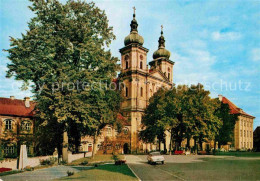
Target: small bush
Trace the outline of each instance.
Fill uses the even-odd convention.
[[[33,171],[35,169],[33,167],[27,166],[25,168],[26,171]]]
[[[113,154],[112,158],[115,162],[119,160],[118,155],[114,154]]]
[[[44,161],[44,159],[40,160],[40,164],[43,165],[53,165],[57,160],[57,158],[55,157],[50,157],[49,159],[45,159]]]
[[[61,162],[60,160],[60,165],[64,165],[68,163],[67,162],[63,160]]]
[[[87,165],[88,163],[88,161],[84,161],[79,164],[81,165]]]
[[[126,162],[126,160],[117,160],[116,162],[115,160],[115,165],[124,165]]]
[[[41,159],[40,162],[41,165],[50,165],[51,163],[52,162],[48,159],[43,160],[45,159]]]
[[[72,171],[67,171],[67,175],[70,176],[74,175],[74,172]]]

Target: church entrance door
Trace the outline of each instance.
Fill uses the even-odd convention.
[[[129,144],[127,143],[126,142],[123,146],[124,155],[125,154],[129,154]]]

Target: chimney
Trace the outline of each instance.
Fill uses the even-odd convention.
[[[13,100],[15,99],[15,96],[10,96],[10,99]]]
[[[223,97],[222,95],[218,95],[220,101],[222,101]]]
[[[25,102],[25,107],[29,108],[30,106],[30,97],[26,97],[24,98]]]

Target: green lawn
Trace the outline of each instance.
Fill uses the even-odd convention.
[[[4,176],[8,175],[15,174],[23,172],[24,171],[18,170],[11,170],[13,171],[8,171],[0,173],[0,176]]]
[[[91,168],[93,169],[84,170],[73,175],[68,177],[64,177],[58,180],[114,180],[112,181],[119,180],[138,180],[128,167],[127,165],[121,165],[107,164],[105,165],[101,165],[97,167]]]
[[[87,165],[93,165],[95,163],[112,163],[115,161],[112,159],[112,155],[95,155],[94,159],[90,158],[92,157],[84,158],[83,158],[73,161],[74,162],[67,164],[72,166],[76,165],[80,165],[82,162],[86,161],[90,164]],[[120,155],[118,155],[119,159],[124,159],[124,156]]]
[[[205,162],[183,163],[167,163],[166,165],[162,165],[160,168],[171,173],[180,177],[186,180],[260,180],[260,160],[254,160],[250,159],[250,160],[243,159],[243,160],[220,158],[215,158],[206,158],[202,160]]]
[[[260,157],[260,152],[218,152],[214,155],[219,156],[219,155],[222,156],[229,156],[244,157]]]

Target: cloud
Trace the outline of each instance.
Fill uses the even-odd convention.
[[[260,60],[260,48],[255,48],[251,50],[251,59],[256,62],[259,62]]]
[[[213,32],[212,35],[212,39],[215,41],[226,41],[231,40],[231,41],[235,40],[239,40],[242,36],[240,33],[236,32]]]

